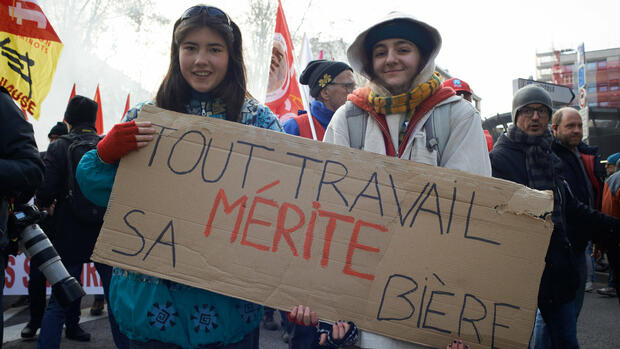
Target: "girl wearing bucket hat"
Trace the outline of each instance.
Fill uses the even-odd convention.
[[[352,68],[370,80],[368,86],[356,90],[348,96],[348,102],[336,111],[326,131],[324,142],[359,148],[367,151],[491,177],[491,169],[486,142],[479,115],[473,106],[455,93],[453,89],[441,86],[439,75],[435,71],[435,59],[441,47],[441,36],[435,28],[406,14],[392,12],[384,19],[370,26],[359,34],[348,50],[347,55]],[[360,342],[361,348],[421,348],[419,346],[361,330]],[[438,126],[440,132],[432,132],[437,138],[431,138],[427,129],[433,123]]]
[[[406,14],[391,12],[387,17],[360,33],[346,53],[352,68],[370,80],[369,85],[356,90],[348,96],[348,102],[336,112],[326,131],[324,142],[359,148],[364,150],[438,166],[457,169],[476,174],[490,176],[491,170],[486,143],[481,124],[480,116],[472,105],[455,95],[454,90],[441,86],[439,75],[435,71],[435,59],[441,47],[441,36],[435,28]],[[429,120],[436,125],[442,135],[433,140],[425,130]]]

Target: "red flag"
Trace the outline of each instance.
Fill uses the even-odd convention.
[[[69,103],[74,96],[75,98],[76,92],[76,85],[74,82],[73,87],[68,101]],[[63,121],[65,121],[64,117],[63,116]]]
[[[318,57],[319,60],[323,59],[323,50],[320,50]]]
[[[279,118],[283,122],[296,115],[299,110],[304,108],[293,62],[293,46],[291,37],[280,0],[278,0],[278,7],[276,17],[276,23],[267,91],[266,104]]]
[[[130,108],[130,95],[128,92],[128,96],[127,96],[125,109],[122,116],[121,117],[121,121],[127,113]]]
[[[69,102],[74,96],[75,98],[76,92],[76,85],[74,82],[73,87],[69,98]]]
[[[99,85],[97,85],[96,93],[95,94],[94,101],[98,103],[97,117],[95,127],[96,125],[97,134],[99,135],[103,134],[103,130],[104,130],[103,126],[102,105],[99,87]]]

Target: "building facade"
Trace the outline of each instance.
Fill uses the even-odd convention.
[[[587,107],[620,108],[620,47],[586,52],[586,71],[587,101]],[[536,80],[558,84],[573,88],[575,95],[579,95],[577,89],[578,80],[576,63],[577,59],[577,53],[575,49],[568,49],[545,52],[536,54]],[[578,99],[574,103],[578,103]]]
[[[600,50],[585,52],[586,72],[585,76],[586,90],[586,102],[587,108],[581,112],[584,122],[584,141],[589,144],[598,146],[601,154],[605,157],[620,150],[620,47]],[[575,49],[544,52],[536,54],[536,66],[537,80],[571,87],[576,96],[579,96],[578,86],[577,53]],[[578,107],[580,98],[575,98],[572,105]]]

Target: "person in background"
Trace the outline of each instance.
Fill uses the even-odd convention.
[[[582,142],[583,134],[583,126],[581,117],[578,111],[571,107],[565,107],[556,111],[553,115],[551,125],[554,136],[552,147],[553,152],[562,160],[564,170],[562,174],[568,183],[575,198],[594,209],[600,210],[605,169],[600,165],[600,155],[596,146],[590,146]],[[579,315],[583,302],[586,280],[586,260],[591,258],[585,253],[588,242],[592,240],[592,232],[590,227],[584,225],[580,222],[573,222],[567,226],[569,240],[576,255],[583,254],[584,258],[576,258],[579,275],[579,286],[575,303],[577,316]]]
[[[553,137],[548,126],[551,119],[552,104],[550,95],[543,89],[537,86],[530,85],[518,90],[513,97],[512,106],[512,123],[507,133],[500,136],[490,156],[494,177],[512,181],[539,190],[552,190],[554,203],[551,219],[554,224],[553,230],[545,259],[545,264],[538,295],[538,307],[543,321],[537,321],[534,330],[534,348],[578,348],[576,320],[575,296],[580,283],[575,258],[583,258],[583,254],[577,256],[572,249],[566,225],[581,221],[597,231],[617,229],[620,225],[620,221],[592,209],[575,198],[563,175],[563,163],[551,150]],[[549,336],[536,335],[544,323]]]
[[[21,332],[21,338],[31,338],[35,336],[37,331],[41,324],[46,305],[46,279],[42,272],[37,268],[31,266],[29,274],[28,289],[28,293],[30,318],[28,323]],[[55,204],[54,202],[50,208],[52,214],[45,217],[39,224],[41,228],[53,244],[55,233],[53,211]],[[67,125],[63,122],[58,122],[52,128],[48,134],[48,139],[51,145],[62,136],[68,133]],[[40,152],[41,159],[45,158],[46,152]]]
[[[601,163],[605,165],[606,172],[606,176],[610,176],[617,171],[617,167],[616,164],[619,159],[620,161],[620,152],[616,152],[618,153],[611,154],[606,160],[602,160]]]
[[[300,77],[300,83],[310,87],[310,95],[315,99],[310,104],[310,111],[287,120],[283,125],[283,127],[286,133],[320,141],[322,141],[326,129],[335,111],[346,102],[348,94],[354,90],[356,85],[352,69],[346,63],[334,61],[322,60],[310,61]],[[313,121],[311,125],[310,120]]]
[[[9,254],[14,253],[11,239],[7,227],[8,219],[15,204],[25,204],[30,200],[43,179],[44,167],[34,137],[32,125],[24,119],[24,115],[7,90],[0,86],[0,270],[5,271]],[[0,311],[3,311],[3,297],[5,277],[5,272],[0,272]],[[0,316],[0,342],[2,344],[4,324],[4,318]]]
[[[79,160],[85,150],[78,152],[80,145],[89,144],[93,147],[100,139],[96,132],[95,124],[97,115],[98,103],[89,98],[78,95],[69,100],[64,116],[70,132],[49,145],[44,161],[45,165],[45,176],[40,188],[36,192],[37,204],[54,215],[54,245],[69,274],[80,281],[84,263],[89,263],[103,220],[104,207],[95,207],[86,200],[75,182],[75,172]],[[65,334],[68,339],[85,342],[91,340],[91,335],[82,329],[79,323],[81,299],[75,301],[64,309],[56,299],[54,290],[43,317],[37,347],[42,348],[59,348],[64,324],[66,325]],[[96,269],[101,277],[104,293],[108,293],[109,281],[111,277],[111,266],[95,262]],[[124,340],[118,331],[114,318],[109,314],[110,326],[115,343],[122,349]]]
[[[620,153],[615,153],[607,159],[608,163],[615,160],[615,172],[610,175],[605,182],[603,191],[602,212],[611,216],[620,217]],[[604,288],[595,290],[599,294],[611,297],[617,297],[618,293],[618,276],[620,269],[620,247],[618,243],[620,232],[616,232],[616,236],[611,238],[603,247],[607,252],[607,256],[609,260],[609,269],[608,286]]]
[[[452,79],[445,80],[442,84],[443,87],[449,87],[455,90],[457,96],[462,96],[466,101],[472,102],[472,92],[468,83],[460,79],[456,78],[450,78]]]

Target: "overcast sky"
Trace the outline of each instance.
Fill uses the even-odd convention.
[[[436,62],[443,68],[448,69],[451,74],[468,82],[476,94],[482,98],[482,116],[487,117],[510,110],[513,78],[535,76],[535,53],[553,49],[575,48],[579,43],[584,42],[586,51],[620,46],[619,15],[620,1],[603,0],[577,1],[569,0],[539,1],[526,0],[514,1],[406,1],[384,0],[380,1],[360,0],[355,1],[325,0],[282,0],[290,31],[319,38],[323,41],[341,38],[349,44],[357,34],[392,10],[406,12],[436,27],[442,36],[443,44]],[[102,55],[109,64],[141,83],[145,90],[154,93],[166,71],[169,57],[169,43],[172,24],[156,32],[139,38],[121,26],[111,26],[101,37]],[[153,10],[169,17],[172,23],[186,10],[198,1],[171,1],[159,0]],[[208,3],[225,10],[236,23],[242,22],[248,0],[215,0]],[[102,90],[104,105],[104,126],[108,131],[118,119],[124,107],[124,101],[106,102],[106,91]],[[46,134],[54,123],[44,109],[42,116],[48,119],[33,123],[37,132]],[[57,106],[46,100],[49,109],[61,109],[66,100]],[[264,99],[264,91],[251,91],[258,99]],[[267,80],[266,76],[251,76],[252,81]],[[65,91],[67,96],[72,86],[54,86]],[[249,62],[245,64],[268,64],[266,56],[263,61]],[[114,41],[116,49],[112,54],[107,48]],[[92,76],[94,86],[100,77]],[[63,110],[54,110],[54,115],[59,115]],[[253,30],[242,26],[242,31]],[[132,104],[140,101],[132,98]],[[250,84],[255,87],[264,84]],[[41,136],[36,139],[41,144]]]

